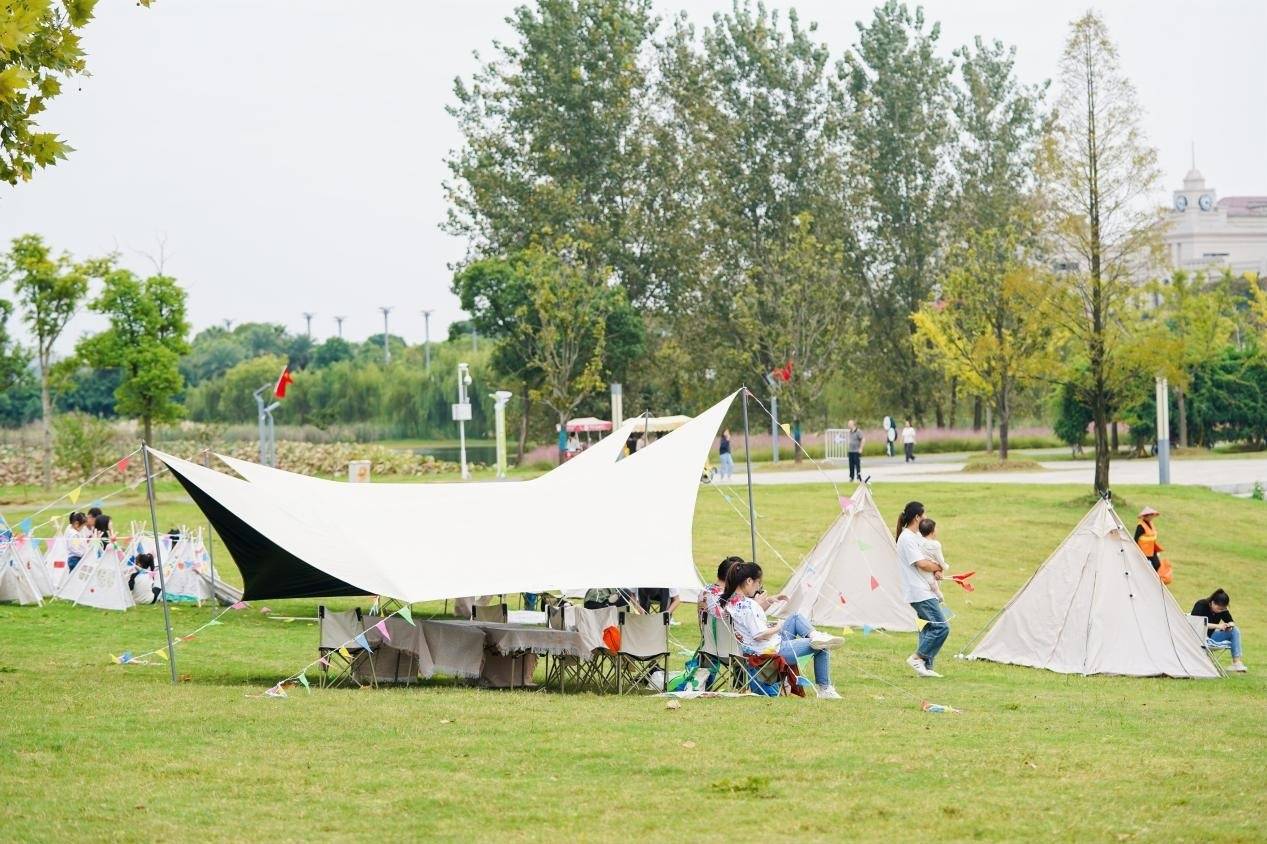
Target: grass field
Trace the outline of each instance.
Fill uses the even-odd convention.
[[[422,838],[433,839],[800,838],[810,840],[1263,840],[1267,829],[1260,804],[1267,753],[1267,695],[1263,575],[1267,530],[1262,503],[1177,487],[1119,489],[1135,509],[1148,502],[1162,510],[1161,537],[1177,570],[1173,591],[1183,607],[1218,586],[1229,589],[1253,674],[1212,681],[1070,677],[1016,667],[942,660],[945,679],[918,681],[903,664],[912,636],[854,633],[832,657],[833,676],[844,700],[753,699],[693,701],[671,712],[660,698],[480,691],[442,681],[407,690],[294,692],[282,701],[259,694],[315,657],[316,626],[270,620],[257,603],[179,649],[179,669],[192,679],[172,688],[163,666],[112,666],[107,654],[156,648],[163,640],[161,609],[147,606],[121,615],[52,603],[42,608],[0,607],[0,697],[7,717],[0,740],[0,839],[258,840]],[[977,569],[976,593],[947,593],[956,616],[945,654],[952,654],[994,614],[1090,505],[1083,488],[935,484],[876,486],[874,495],[886,515],[918,496],[942,526],[947,557],[958,570]],[[834,517],[838,507],[830,485],[758,487],[759,524],[764,535],[794,565]],[[726,553],[748,554],[748,531],[718,490],[701,487],[696,523],[697,561],[705,571]],[[162,486],[160,524],[196,523],[196,512],[174,485]],[[109,507],[119,525],[143,517],[143,498],[134,495]],[[210,608],[175,607],[177,634],[210,619]],[[266,602],[277,615],[312,616],[316,601]],[[13,523],[28,511],[16,492],[0,490],[0,509]],[[774,587],[789,573],[764,545],[758,554]],[[921,697],[961,708],[959,715],[924,714]],[[689,648],[697,643],[688,612],[672,635]],[[237,578],[217,545],[222,570]]]

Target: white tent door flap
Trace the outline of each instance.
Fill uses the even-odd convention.
[[[1132,676],[1217,677],[1219,673],[1181,609],[1159,578],[1107,501],[1099,502],[1009,603],[969,657],[1072,674],[1111,674]]]
[[[912,632],[917,629],[915,612],[903,599],[901,570],[894,538],[864,483],[851,495],[849,511],[839,516],[798,568],[784,590],[790,600],[777,614],[785,616],[798,611],[816,625],[843,627],[868,627],[898,632]]]
[[[117,550],[109,549],[104,552],[98,551],[85,556],[70,575],[56,596],[71,601],[77,605],[91,606],[103,609],[123,611],[136,604],[127,586],[125,569]]]
[[[42,601],[40,590],[34,582],[24,563],[14,549],[7,544],[0,548],[0,602],[13,603],[21,605],[41,605]]]

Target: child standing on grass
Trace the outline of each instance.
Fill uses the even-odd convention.
[[[921,571],[921,573],[939,602],[945,603],[944,595],[941,590],[939,582],[947,571],[949,567],[944,558],[941,544],[937,538],[937,529],[936,522],[929,518],[923,518],[919,524],[919,530],[921,537],[921,547],[926,557],[937,563],[940,567],[940,572]]]

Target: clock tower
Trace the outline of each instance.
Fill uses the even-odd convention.
[[[1194,166],[1183,179],[1183,190],[1173,191],[1173,207],[1174,211],[1181,214],[1196,212],[1210,213],[1214,208],[1216,198],[1214,190],[1206,187],[1203,175]]]

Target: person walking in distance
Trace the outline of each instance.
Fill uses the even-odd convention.
[[[863,477],[861,470],[861,456],[864,439],[862,431],[858,427],[855,419],[849,419],[847,433],[847,452],[850,481],[862,481]]]
[[[914,462],[915,455],[916,431],[908,418],[901,433],[904,446],[905,456],[905,462]]]
[[[720,466],[719,477],[723,480],[730,480],[733,474],[733,460],[730,433],[729,428],[723,430],[721,437],[719,448],[719,458]]]

